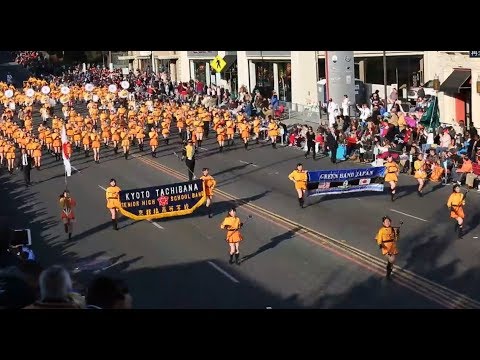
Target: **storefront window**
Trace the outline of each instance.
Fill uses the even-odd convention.
[[[291,102],[291,63],[283,63],[279,62],[278,65],[278,74],[279,80],[278,78],[279,84],[278,88],[279,90],[279,99],[282,101]]]
[[[264,87],[268,87],[273,88],[274,84],[273,62],[258,62],[260,63],[256,63],[256,79],[257,81],[256,86],[260,88]]]
[[[206,82],[206,62],[204,61],[194,61],[194,79],[196,79],[205,84]]]

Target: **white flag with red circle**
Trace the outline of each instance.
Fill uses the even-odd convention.
[[[70,157],[68,151],[68,147],[69,143],[67,135],[65,125],[63,125],[62,128],[61,132],[62,150],[62,156],[64,164],[66,174],[69,178],[71,175],[71,170]]]

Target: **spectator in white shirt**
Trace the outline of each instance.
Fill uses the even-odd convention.
[[[330,98],[328,104],[327,109],[329,120],[329,126],[332,127],[335,123],[335,119],[338,114],[338,106],[337,104],[333,102],[332,98]]]
[[[348,95],[344,95],[344,98],[342,102],[342,114],[345,118],[345,116],[350,116],[349,113],[349,108],[351,104],[350,99],[349,101]]]
[[[360,119],[364,124],[371,115],[371,112],[367,104],[363,104],[360,108],[357,104],[357,107],[360,112]]]

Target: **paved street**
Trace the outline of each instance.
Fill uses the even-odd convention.
[[[333,165],[327,160],[304,160],[302,151],[290,148],[273,149],[268,145],[254,145],[246,152],[239,143],[221,154],[212,138],[204,142],[197,157],[196,172],[198,177],[202,167],[209,167],[218,184],[219,191],[214,200],[215,216],[210,220],[202,210],[190,216],[152,222],[137,222],[123,218],[118,233],[112,230],[102,188],[107,187],[110,178],[114,177],[123,190],[183,181],[187,174],[186,166],[172,152],[181,150],[177,139],[167,146],[162,143],[156,160],[134,148],[132,159],[126,160],[109,149],[101,149],[100,165],[93,163],[91,156],[86,160],[82,152],[74,155],[72,163],[76,170],[67,185],[78,204],[76,215],[78,220],[72,241],[67,240],[59,219],[58,197],[64,188],[63,163],[45,154],[41,171],[32,170],[33,186],[25,189],[19,171],[11,177],[3,168],[0,173],[2,212],[14,216],[18,225],[32,227],[35,250],[43,263],[62,263],[70,268],[96,261],[114,262],[105,272],[124,277],[130,285],[136,308],[423,308],[480,307],[480,304],[465,297],[480,301],[480,290],[477,260],[480,250],[478,193],[470,192],[468,197],[466,234],[463,240],[457,240],[445,204],[452,187],[427,185],[427,195],[418,199],[414,179],[401,174],[398,200],[391,204],[388,194],[368,193],[310,199],[307,208],[299,210],[294,189],[287,176],[300,160],[308,170],[360,166],[349,162]],[[392,281],[384,280],[384,262],[373,239],[384,215],[390,215],[395,225],[403,221],[397,268]],[[219,227],[227,208],[233,204],[240,206],[239,215],[243,220],[252,215],[245,226],[241,254],[245,259],[241,266],[228,264],[227,244]],[[87,280],[91,272],[85,271],[78,274],[79,280]]]

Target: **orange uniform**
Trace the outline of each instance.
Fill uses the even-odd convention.
[[[120,201],[120,197],[119,192],[122,190],[117,186],[110,186],[106,189],[106,193],[107,207],[109,209],[115,209],[113,208],[119,209],[121,206]]]
[[[398,175],[399,169],[398,164],[394,161],[388,162],[387,161],[385,165],[386,169],[386,174],[384,179],[386,182],[395,181],[393,182],[398,182]]]
[[[465,204],[465,195],[461,193],[457,193],[455,192],[450,195],[447,202],[447,206],[450,210],[450,214],[451,218],[456,219],[459,217],[462,219],[466,218],[464,213],[463,208]]]
[[[416,160],[414,163],[415,173],[414,177],[418,179],[425,179],[427,178],[427,174],[425,170],[424,171],[425,165],[425,161],[421,160]]]
[[[307,171],[305,170],[300,171],[296,169],[290,173],[288,177],[290,180],[295,182],[295,189],[303,190],[307,190],[307,182],[308,178]]]
[[[382,245],[382,255],[394,255],[398,254],[398,250],[396,246],[395,239],[395,234],[394,230],[391,226],[389,227],[381,227],[377,234],[376,239],[378,245]]]
[[[216,185],[216,180],[210,175],[206,175],[208,176],[201,176],[200,179],[203,180],[205,192],[205,195],[210,197],[213,196],[213,192]]]
[[[239,218],[237,217],[227,216],[222,223],[220,227],[221,229],[225,229],[227,230],[226,241],[229,243],[237,243],[243,240],[243,237],[240,231],[242,224]]]

